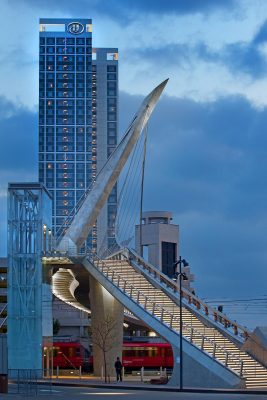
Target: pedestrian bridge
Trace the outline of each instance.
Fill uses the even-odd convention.
[[[57,243],[52,253],[47,252],[44,256],[46,263],[56,264],[59,268],[53,282],[54,293],[62,300],[76,307],[89,312],[91,307],[84,293],[84,289],[78,272],[72,269],[73,265],[79,265],[82,271],[95,279],[123,306],[127,316],[142,321],[154,331],[164,338],[172,345],[175,361],[171,384],[179,385],[179,341],[181,330],[184,356],[184,385],[192,387],[230,387],[267,388],[267,371],[266,367],[242,349],[251,335],[247,330],[221,313],[206,304],[200,299],[185,289],[179,290],[177,284],[129,248],[122,248],[104,259],[87,250],[79,251],[103,206],[143,128],[146,124],[167,82],[165,80],[147,96],[118,146],[98,175],[93,187],[84,196],[58,234]],[[180,326],[180,313],[182,313],[182,326]],[[180,309],[180,295],[182,299],[182,308]]]

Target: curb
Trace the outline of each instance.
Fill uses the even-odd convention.
[[[89,384],[91,383],[73,382],[64,382],[60,381],[54,382],[39,381],[38,384],[44,385],[55,386],[81,387],[100,388],[104,388],[120,390],[152,391],[172,392],[195,393],[199,393],[228,394],[246,394],[263,395],[267,395],[267,390],[253,389],[246,389],[248,390],[240,389],[227,389],[189,388],[185,388],[181,390],[175,387],[169,387],[161,385],[149,386],[149,387],[145,385],[143,386],[113,384],[107,383],[109,384],[101,383],[99,384],[95,383]]]

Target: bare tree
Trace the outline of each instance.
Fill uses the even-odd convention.
[[[115,332],[116,322],[110,315],[107,315],[103,321],[91,327],[92,336],[91,337],[92,343],[98,347],[99,347],[102,352],[104,363],[104,370],[105,382],[107,382],[107,353],[118,344],[117,343]]]

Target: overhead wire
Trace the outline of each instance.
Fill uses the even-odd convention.
[[[204,299],[205,302],[212,305],[212,307],[223,306],[223,312],[229,314],[237,316],[253,316],[258,315],[267,316],[267,295],[263,295],[260,297],[244,298],[230,299],[232,298],[216,299]]]

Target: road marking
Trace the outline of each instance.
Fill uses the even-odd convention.
[[[86,395],[109,395],[113,396],[117,395],[115,396],[122,395],[131,395],[135,393],[123,392],[108,392],[102,391],[104,392],[82,392],[79,394]]]

